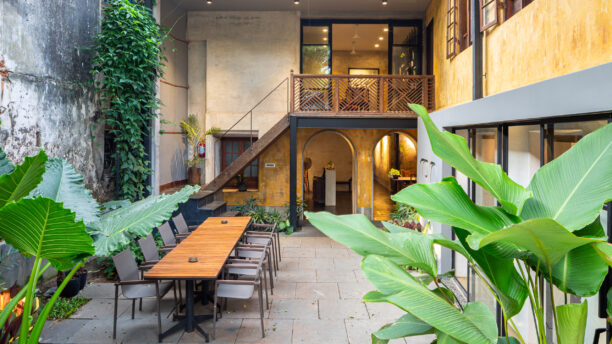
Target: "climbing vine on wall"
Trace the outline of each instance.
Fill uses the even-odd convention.
[[[134,200],[142,198],[149,188],[147,178],[152,174],[144,144],[148,137],[150,119],[155,117],[160,101],[156,97],[156,78],[161,77],[161,69],[166,59],[162,54],[161,47],[165,32],[155,21],[149,9],[139,3],[133,3],[128,0],[108,0],[108,6],[104,9],[100,32],[96,35],[95,44],[96,56],[93,61],[94,86],[101,98],[106,123],[114,142],[115,150],[112,156],[116,163],[113,166],[113,175],[118,177],[119,186],[117,198]]]

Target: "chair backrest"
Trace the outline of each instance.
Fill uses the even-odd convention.
[[[128,248],[123,251],[117,254],[112,257],[114,263],[120,280],[123,281],[136,280],[140,280],[138,267],[134,258],[129,248]]]
[[[189,228],[181,212],[178,215],[172,218],[172,220],[178,232],[179,233],[184,234],[189,233]]]
[[[166,222],[157,228],[162,238],[163,243],[167,246],[170,245],[176,245],[176,239],[171,227],[170,226],[168,222]]]
[[[147,261],[154,261],[160,259],[158,250],[154,239],[152,234],[145,237],[138,240],[138,243],[143,253],[144,259]]]

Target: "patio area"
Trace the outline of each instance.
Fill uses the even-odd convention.
[[[387,303],[363,303],[360,298],[367,292],[375,289],[365,278],[359,267],[361,257],[347,248],[324,236],[313,227],[305,227],[303,231],[281,237],[282,258],[273,294],[270,299],[270,309],[265,311],[265,338],[261,337],[257,299],[253,298],[245,302],[240,300],[229,300],[227,309],[217,324],[217,335],[214,343],[371,343],[370,334],[384,325],[397,320],[404,312]],[[66,320],[48,322],[41,338],[41,343],[112,343],[112,326],[114,285],[108,284],[89,284],[81,293],[91,301]],[[117,343],[157,343],[155,299],[143,300],[143,311],[136,311],[135,320],[130,318],[130,302],[124,299],[119,301]],[[196,331],[189,333],[180,331],[164,339],[166,343],[204,343],[204,338]],[[169,293],[162,304],[162,328],[167,330],[174,322],[167,316],[172,307],[172,299]],[[416,339],[398,340],[389,343],[429,343],[436,337],[428,336]],[[195,313],[211,312],[212,305],[198,305]],[[212,321],[206,321],[201,324],[206,332],[212,331]]]

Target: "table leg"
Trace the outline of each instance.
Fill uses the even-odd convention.
[[[186,319],[186,332],[192,332],[193,330],[193,281],[191,280],[187,280],[186,283]]]
[[[183,319],[180,315],[178,318],[182,320],[171,328],[159,336],[160,341],[165,337],[177,331],[184,327],[186,332],[193,332],[195,328],[205,337],[205,341],[209,343],[209,338],[207,333],[203,329],[198,326],[198,322],[214,318],[212,314],[200,315],[194,315],[194,295],[193,297],[194,281],[192,280],[186,280],[186,313]]]

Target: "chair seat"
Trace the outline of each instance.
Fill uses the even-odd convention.
[[[137,298],[152,297],[156,297],[156,291],[154,283],[148,283],[146,284],[122,285],[121,288],[123,296],[130,299]],[[164,281],[159,283],[159,295],[162,296],[166,294],[169,291],[173,284],[171,281]]]
[[[269,237],[247,237],[247,242],[253,244],[258,244],[267,245],[272,239]]]
[[[258,270],[257,269],[239,268],[228,268],[227,270],[229,274],[244,275],[253,276],[257,276],[258,272]]]
[[[216,293],[218,297],[230,298],[243,299],[249,299],[254,295],[255,285],[225,284],[218,284]]]

